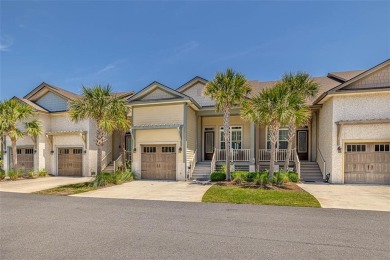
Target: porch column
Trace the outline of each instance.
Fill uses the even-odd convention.
[[[250,125],[250,162],[249,171],[251,172],[255,172],[255,162],[256,164],[255,155],[256,140],[255,135],[255,126],[253,122],[251,122]]]

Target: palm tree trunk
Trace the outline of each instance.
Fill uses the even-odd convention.
[[[294,138],[296,130],[296,125],[292,122],[291,121],[289,125],[288,142],[287,153],[284,165],[284,170],[287,171],[289,164],[290,159],[292,151],[292,145]]]
[[[271,148],[270,163],[269,168],[270,166],[269,173],[269,178],[271,182],[273,179],[274,171],[275,159],[276,149],[276,145],[278,138],[278,134],[279,128],[278,124],[272,124],[269,126],[270,136]]]
[[[230,111],[229,107],[226,107],[224,111],[224,137],[225,141],[226,165],[226,180],[229,181],[231,180],[230,165]]]
[[[97,151],[97,174],[100,174],[102,171],[102,149],[104,141],[104,132],[99,128],[101,127],[97,126],[97,135],[96,139]]]
[[[14,139],[11,139],[12,145],[12,165],[13,163],[12,168],[13,170],[17,170],[17,148],[16,141],[18,140]]]

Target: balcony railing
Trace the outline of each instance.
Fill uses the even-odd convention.
[[[231,149],[230,152],[230,157],[233,162],[236,161],[236,162],[245,161],[250,161],[250,149]],[[216,161],[226,161],[226,153],[225,149],[216,149]]]
[[[259,149],[259,153],[258,160],[261,161],[270,161],[271,151],[272,150],[264,149]],[[275,161],[285,161],[287,156],[287,149],[277,149],[276,152],[275,157]],[[295,149],[292,149],[290,159],[290,161],[294,161],[295,159]]]

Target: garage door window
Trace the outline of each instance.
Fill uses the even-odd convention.
[[[390,144],[376,144],[375,147],[375,152],[389,152],[390,150]]]
[[[366,145],[358,144],[348,144],[346,148],[346,152],[365,152],[366,150]]]
[[[17,154],[22,154],[22,149],[17,149]]]
[[[165,153],[175,153],[175,147],[162,147],[162,152]]]
[[[33,149],[25,149],[25,154],[33,154]]]
[[[146,153],[156,153],[156,147],[155,146],[153,147],[152,147],[147,146],[143,147],[143,152]]]
[[[82,154],[82,149],[73,149],[73,154]]]

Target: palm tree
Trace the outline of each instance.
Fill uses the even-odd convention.
[[[288,123],[289,132],[288,133],[288,143],[287,154],[286,159],[284,164],[284,168],[286,171],[288,167],[292,149],[292,145],[296,132],[296,128],[299,126],[304,126],[309,122],[311,115],[310,111],[306,104],[306,100],[315,96],[318,92],[319,88],[319,84],[312,80],[308,73],[304,72],[298,72],[296,73],[288,73],[283,75],[281,82],[287,86],[291,92],[289,109],[290,111],[290,117]]]
[[[119,97],[112,95],[111,88],[109,85],[106,86],[96,85],[91,88],[82,87],[82,98],[77,100],[70,101],[70,105],[69,114],[72,121],[77,122],[87,119],[92,119],[96,124],[96,134],[97,156],[97,174],[101,173],[102,169],[102,148],[108,134],[111,134],[114,130],[125,131],[130,127],[127,117],[128,109],[125,105],[125,100]]]
[[[213,80],[207,83],[205,88],[204,95],[208,96],[215,101],[216,112],[223,112],[224,118],[224,137],[225,143],[226,165],[226,178],[228,181],[231,179],[230,170],[230,109],[235,106],[241,106],[245,101],[247,95],[251,92],[251,88],[246,78],[243,74],[236,72],[231,69],[227,69],[226,72],[217,72]]]
[[[24,129],[18,128],[18,124],[29,119],[33,116],[33,109],[29,106],[15,100],[11,99],[11,100],[0,102],[0,134],[6,135],[11,139],[12,147],[12,169],[16,170],[18,165],[17,158],[17,140],[26,136],[30,136],[33,140],[35,145],[36,139],[42,132],[42,128],[41,124],[39,120],[35,119],[31,121],[23,123]]]
[[[285,85],[278,81],[273,88],[265,89],[250,100],[247,101],[241,111],[241,114],[244,119],[248,119],[256,123],[261,124],[267,127],[269,133],[271,146],[271,150],[269,170],[269,178],[272,182],[274,171],[275,158],[276,148],[276,144],[278,140],[278,133],[281,125],[285,124],[288,118],[289,112],[287,109],[289,90]]]
[[[288,97],[288,101],[286,108],[288,112],[288,144],[285,162],[284,163],[284,170],[288,169],[290,158],[292,151],[292,146],[296,131],[296,127],[307,125],[310,120],[311,116],[311,112],[307,105],[305,105],[305,100],[303,96],[298,94],[294,92],[291,92]]]

